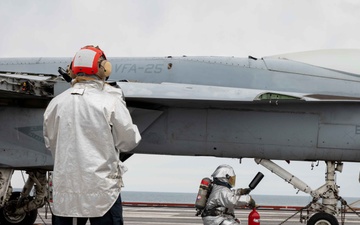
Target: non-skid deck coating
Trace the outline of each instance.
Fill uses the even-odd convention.
[[[154,207],[132,206],[124,206],[124,213],[123,211],[125,225],[195,225],[201,225],[202,223],[201,217],[195,217],[195,208],[173,207]],[[279,225],[288,218],[296,213],[296,211],[282,210],[259,209],[258,211],[260,215],[260,225]],[[47,214],[49,218],[45,219],[45,209],[43,208],[39,210],[39,215],[35,224],[47,225],[51,225],[51,214]],[[345,225],[360,225],[360,218],[354,213],[347,213],[345,217]],[[243,225],[248,225],[248,215],[251,211],[248,209],[238,209],[235,213],[237,217],[241,220]],[[304,225],[304,223],[300,223],[300,215],[299,213],[283,224],[286,225]]]

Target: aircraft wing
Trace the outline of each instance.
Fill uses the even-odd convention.
[[[358,101],[360,98],[348,96],[335,96],[313,93],[304,93],[277,91],[273,90],[228,87],[165,82],[160,83],[123,82],[116,82],[122,89],[127,100],[128,104],[141,108],[155,108],[159,106],[194,107],[195,108],[216,107],[234,108],[237,104],[282,101]],[[49,100],[69,87],[67,83],[57,75],[45,74],[20,73],[0,72],[0,104],[9,106],[9,102],[19,103],[19,101],[24,102],[39,102],[45,100],[41,106],[45,106]]]
[[[0,72],[0,105],[19,105],[31,107],[45,107],[52,97],[59,93],[65,89],[63,87],[59,88],[60,86],[64,86],[68,87],[70,85],[63,85],[66,83],[64,81],[57,79],[60,78],[56,75],[44,74],[26,73],[4,72]]]
[[[118,82],[116,83],[122,88],[127,102],[130,106],[151,108],[155,108],[158,106],[173,106],[180,107],[203,108],[207,107],[216,108],[233,108],[239,105],[247,103],[247,104],[282,101],[335,101],[359,101],[360,98],[356,98],[347,96],[334,96],[312,93],[306,93],[284,92],[256,89],[236,88],[201,85],[170,83],[162,83],[158,84],[146,83]]]

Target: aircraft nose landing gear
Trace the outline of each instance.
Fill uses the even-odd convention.
[[[343,164],[340,162],[326,161],[326,171],[325,184],[315,190],[311,189],[308,185],[299,179],[282,168],[271,161],[266,159],[255,159],[256,164],[260,164],[282,178],[286,181],[291,184],[296,188],[306,193],[310,194],[313,198],[312,202],[307,209],[307,213],[312,212],[312,216],[308,219],[309,216],[305,217],[305,222],[307,219],[307,225],[340,225],[337,219],[334,215],[339,215],[339,210],[337,207],[338,200],[344,205],[347,203],[338,195],[339,191],[335,181],[335,171],[342,172]],[[317,202],[322,198],[322,203]]]

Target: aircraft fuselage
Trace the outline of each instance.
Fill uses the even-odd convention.
[[[164,104],[157,106],[142,105],[138,102],[130,100],[129,106],[134,108],[132,114],[134,121],[140,128],[143,140],[133,153],[208,156],[243,158],[241,157],[294,160],[321,160],[360,161],[360,104],[355,100],[360,98],[359,85],[360,79],[358,75],[341,72],[286,60],[221,57],[166,57],[164,58],[112,58],[113,71],[110,79],[116,81],[125,80],[138,83],[165,83],[187,84],[233,88],[242,88],[303,93],[308,96],[317,97],[318,101],[309,102],[299,101],[264,101],[260,103],[236,101],[195,101],[178,104]],[[45,108],[27,108],[3,106],[0,108],[2,128],[0,128],[2,149],[4,157],[0,157],[0,165],[7,167],[37,167],[52,168],[51,154],[45,149],[42,136],[42,115]],[[66,68],[71,58],[40,58],[38,59],[0,59],[0,71],[9,71],[47,73],[56,74],[59,66]],[[333,101],[333,96],[340,96],[343,101]]]

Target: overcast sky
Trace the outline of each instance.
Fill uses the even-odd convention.
[[[246,57],[250,55],[258,57],[294,52],[323,49],[360,49],[360,2],[356,0],[277,0],[267,1],[253,0],[249,1],[239,0],[131,0],[127,1],[117,0],[96,1],[92,0],[75,1],[65,0],[58,1],[36,0],[29,1],[11,0],[0,0],[1,31],[0,40],[0,57],[52,57],[65,56],[72,57],[78,49],[88,44],[99,45],[105,52],[108,57],[123,56],[178,56],[183,55],[194,56],[205,55]],[[237,174],[237,187],[246,187],[257,172],[261,171],[266,175],[253,194],[270,194],[295,195],[296,191],[293,187],[250,159],[244,159],[241,165],[238,159],[228,159],[209,157],[159,156],[153,155],[135,155],[125,163],[130,168],[124,179],[126,191],[148,191],[197,192],[200,180],[205,176],[209,176],[219,164],[225,163],[233,166]],[[278,162],[315,189],[323,184],[325,175],[324,161],[312,170],[309,162]],[[337,178],[342,196],[360,196],[360,189],[358,180],[359,166],[354,163],[345,163],[344,170]],[[22,186],[22,181],[16,176],[15,186]]]

